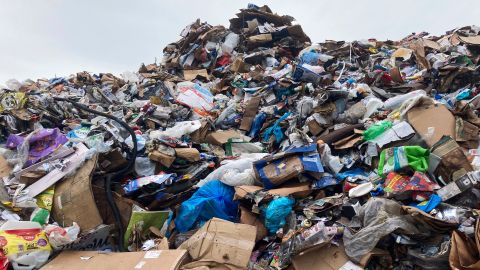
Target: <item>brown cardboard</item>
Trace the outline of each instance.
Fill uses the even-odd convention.
[[[186,250],[152,250],[154,251],[138,252],[100,253],[93,251],[65,251],[61,253],[54,259],[42,268],[42,270],[62,270],[66,269],[73,270],[84,270],[88,269],[103,270],[132,270],[136,269],[143,270],[175,270],[180,268],[186,261],[188,257]]]
[[[313,134],[312,135],[316,136],[322,132],[324,130],[316,120],[312,119],[307,123],[309,131]]]
[[[188,161],[195,162],[200,160],[200,152],[195,148],[175,148],[176,157],[178,157],[184,159]]]
[[[444,136],[449,136],[455,139],[455,118],[451,112],[442,104],[433,104],[431,105],[414,107],[407,112],[407,119],[410,124],[421,137],[425,140],[426,144],[430,147],[440,140]],[[428,133],[428,137],[424,135]]]
[[[284,157],[284,159],[280,165],[273,163],[266,165],[263,169],[265,176],[269,181],[275,185],[279,185],[284,182],[297,176],[301,173],[305,171],[300,157],[296,155],[292,156]],[[255,172],[257,179],[261,179],[256,169]],[[281,173],[278,169],[279,166],[282,166],[282,170]]]
[[[166,167],[170,167],[176,158],[175,156],[170,156],[161,152],[157,150],[153,150],[155,151],[150,152],[148,156],[149,158],[150,159],[157,162]]]
[[[480,35],[475,35],[477,36],[458,36],[458,39],[464,43],[471,45],[480,45]]]
[[[190,134],[190,138],[191,138],[193,142],[198,143],[204,143],[206,139],[210,125],[209,124],[207,121],[201,121],[201,127],[197,130]]]
[[[327,244],[319,247],[308,250],[300,254],[293,257],[292,262],[295,270],[359,270],[364,269],[350,261],[344,250],[343,246],[336,246],[331,244]]]
[[[249,131],[250,129],[257,112],[260,102],[262,98],[261,96],[257,96],[252,98],[251,98],[248,102],[245,109],[245,112],[242,119],[241,124],[239,128],[240,130]]]
[[[244,135],[237,131],[233,130],[229,130],[223,131],[225,130],[222,130],[218,131],[212,132],[206,136],[206,142],[212,144],[221,146],[227,142],[229,138],[238,138],[242,139],[247,142],[250,141],[250,138]]]
[[[0,177],[8,176],[11,172],[12,171],[12,167],[8,164],[7,160],[2,156],[0,156]]]
[[[241,206],[240,207],[240,223],[255,226],[257,231],[256,237],[256,241],[259,241],[267,236],[267,230],[259,215],[253,213],[246,208]]]
[[[306,182],[301,183],[295,183],[283,185],[282,187],[268,190],[265,190],[269,195],[274,196],[291,196],[295,198],[304,198],[308,196],[312,191],[310,187],[310,183]],[[234,199],[236,200],[244,198],[249,193],[253,193],[257,191],[264,189],[258,186],[235,186],[235,194]]]
[[[480,223],[478,219],[477,220],[475,230],[474,240],[465,235],[463,232],[453,231],[451,241],[451,248],[449,256],[449,263],[451,268],[454,269],[464,270],[471,269],[480,269]]]
[[[97,161],[97,156],[94,156],[93,158],[85,162],[73,176],[65,178],[63,181],[56,185],[53,201],[52,214],[55,220],[64,227],[71,226],[75,221],[80,227],[82,232],[88,231],[95,228],[104,222],[103,221],[96,205],[92,190],[91,182],[92,174],[95,168]]]
[[[230,66],[230,70],[234,72],[245,73],[249,71],[250,65],[245,63],[241,56],[237,56],[239,57],[236,57]]]
[[[244,224],[238,224],[216,218],[214,218],[209,221],[190,238],[180,245],[179,249],[187,249],[191,257],[194,261],[211,263],[216,264],[220,263],[231,269],[246,268],[250,258],[255,242],[257,229],[253,226]]]
[[[198,76],[205,77],[203,78],[208,78],[208,73],[206,69],[202,69],[198,70],[185,70],[183,71],[184,75],[184,79],[188,81],[190,81],[194,79]]]

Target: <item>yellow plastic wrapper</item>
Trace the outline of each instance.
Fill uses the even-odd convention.
[[[45,210],[51,211],[53,203],[53,199],[55,187],[53,186],[52,186],[46,190],[35,197],[37,201],[37,206],[40,208],[47,209]]]
[[[32,228],[28,229],[8,230],[0,231],[0,246],[6,256],[37,250],[51,251],[52,249],[48,241],[48,239],[43,229],[39,228]]]
[[[27,100],[25,93],[21,92],[6,92],[0,95],[0,112],[2,112],[6,110],[14,110],[23,108]]]

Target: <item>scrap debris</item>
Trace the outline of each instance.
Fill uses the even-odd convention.
[[[480,149],[479,145],[480,71],[480,27],[470,26],[454,29],[439,37],[424,32],[412,34],[399,41],[369,39],[350,42],[329,40],[314,44],[292,17],[274,14],[269,7],[250,4],[230,19],[230,27],[216,26],[196,20],[181,31],[179,40],[165,46],[161,63],[142,64],[138,71],[120,74],[79,72],[68,77],[20,81],[10,79],[0,91],[0,174],[1,178],[0,269],[206,269],[334,269],[480,269]]]

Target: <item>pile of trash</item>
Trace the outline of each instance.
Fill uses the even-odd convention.
[[[474,26],[455,29],[442,36],[431,36],[423,31],[398,41],[380,41],[373,39],[350,42],[328,40],[322,43],[313,43],[292,17],[274,14],[269,7],[250,4],[231,19],[229,28],[196,21],[181,31],[179,40],[164,47],[162,62],[141,66],[138,72],[125,72],[119,76],[82,72],[66,77],[23,81],[9,80],[0,92],[0,172],[1,180],[0,269],[81,269],[309,269],[478,269],[480,265],[480,149],[479,144],[480,28]]]

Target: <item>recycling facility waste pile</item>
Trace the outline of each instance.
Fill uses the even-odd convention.
[[[314,44],[292,17],[274,14],[267,6],[250,5],[231,18],[229,27],[211,25],[198,20],[181,30],[181,39],[164,47],[161,63],[142,65],[137,72],[125,72],[119,76],[82,72],[66,77],[23,81],[9,80],[0,92],[1,133],[0,164],[1,183],[0,269],[266,269],[480,269],[480,204],[479,92],[480,28],[473,26],[458,28],[438,37],[424,32],[410,35],[399,41],[381,41],[373,39],[350,42],[328,40]]]

